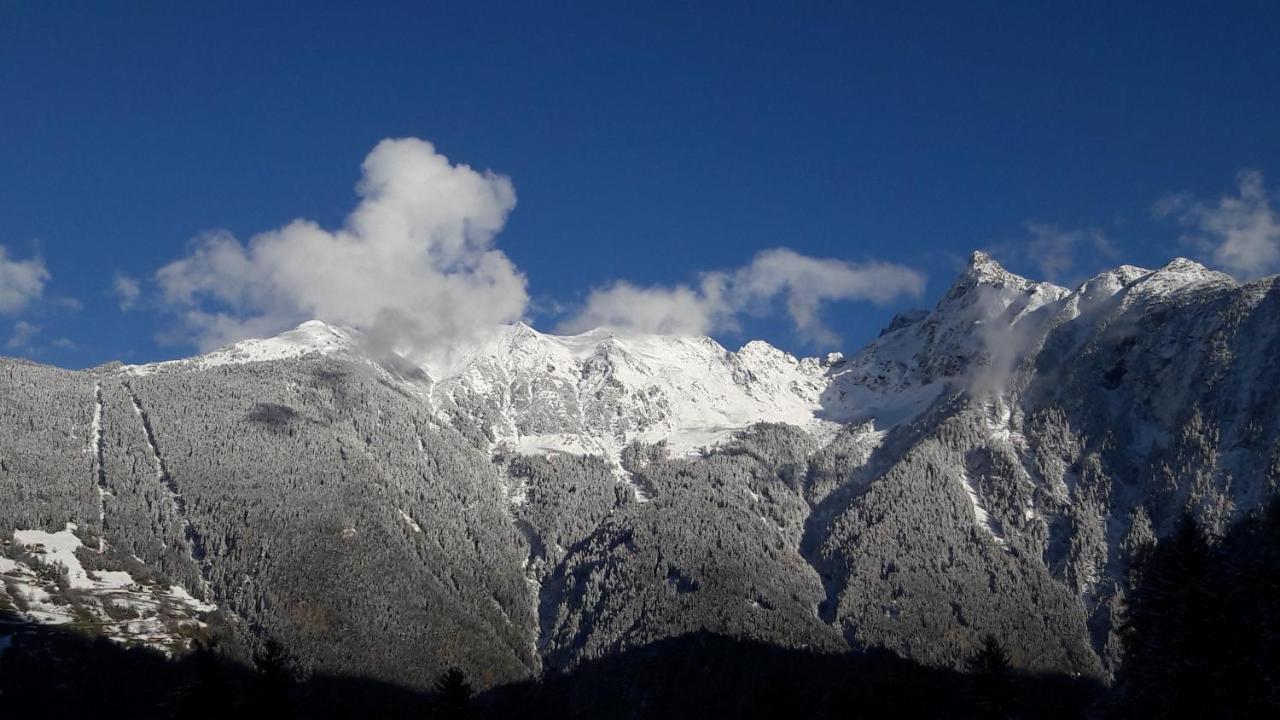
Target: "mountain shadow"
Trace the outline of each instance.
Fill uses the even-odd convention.
[[[503,686],[475,696],[462,672],[453,669],[435,681],[429,694],[363,678],[305,674],[297,669],[281,646],[269,642],[250,665],[233,662],[206,647],[176,658],[56,629],[6,624],[0,667],[0,697],[7,717],[227,718],[232,717],[312,718],[374,717],[383,718],[627,718],[788,717],[829,718],[891,713],[899,717],[988,717],[993,702],[1011,717],[1078,718],[1097,703],[1104,689],[1093,681],[1063,676],[1031,676],[1009,671],[999,677],[1000,698],[987,697],[991,677],[922,666],[884,651],[832,654],[794,650],[704,633],[682,636],[584,664],[569,673]]]

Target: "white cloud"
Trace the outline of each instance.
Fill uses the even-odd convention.
[[[361,200],[340,229],[331,231],[303,218],[253,237],[245,244],[223,231],[196,238],[187,256],[162,268],[156,276],[166,300],[181,311],[187,329],[204,349],[246,337],[272,334],[301,321],[314,318],[363,328],[374,341],[421,359],[448,342],[492,325],[521,319],[528,301],[525,278],[504,254],[491,246],[516,202],[514,187],[506,177],[452,164],[429,143],[415,139],[383,140],[367,155],[356,191]]]
[[[225,232],[210,232],[194,240],[187,254],[155,273],[163,298],[182,318],[183,331],[205,349],[247,337],[264,337],[311,318],[359,327],[377,345],[401,352],[422,363],[444,362],[450,345],[496,325],[521,319],[530,305],[524,276],[493,243],[517,200],[508,178],[451,163],[424,140],[406,139],[382,141],[365,159],[357,193],[361,199],[341,228],[331,231],[303,218],[243,241]],[[741,314],[766,312],[780,301],[799,332],[815,342],[834,343],[836,338],[819,319],[824,304],[841,299],[886,302],[901,295],[920,295],[924,277],[910,269],[886,263],[858,264],[806,257],[785,248],[760,252],[749,265],[732,271],[705,273],[695,285],[644,288],[622,281],[592,291],[584,308],[560,326],[569,332],[602,325],[671,334],[702,334],[734,328]],[[124,310],[135,305],[141,294],[137,281],[119,274],[112,287]]]
[[[40,297],[50,276],[42,259],[38,257],[26,260],[10,259],[4,246],[0,244],[0,313],[12,314],[22,311],[32,302]]]
[[[1157,217],[1173,217],[1190,231],[1183,238],[1210,257],[1214,263],[1241,279],[1251,279],[1280,272],[1280,222],[1264,183],[1262,173],[1255,171],[1243,171],[1237,178],[1237,194],[1222,197],[1215,203],[1205,203],[1186,195],[1165,197],[1152,208]]]
[[[141,286],[138,280],[122,273],[118,272],[113,277],[111,293],[116,298],[121,311],[127,312],[136,308],[141,296]]]
[[[654,333],[698,335],[735,328],[740,315],[766,312],[780,298],[797,331],[814,343],[833,346],[839,339],[821,322],[820,311],[828,301],[859,300],[884,303],[904,295],[919,296],[924,290],[924,275],[899,265],[879,262],[856,264],[838,260],[808,257],[782,247],[760,252],[749,264],[736,270],[705,273],[697,286],[637,287],[622,280],[591,291],[583,308],[559,326],[563,332],[579,332],[600,326]]]
[[[25,321],[19,321],[14,325],[12,334],[6,343],[5,347],[12,350],[19,349],[25,349],[29,347],[33,339],[41,332],[41,328]]]
[[[560,323],[559,328],[562,332],[575,333],[599,327],[626,329],[649,333],[673,335],[705,335],[730,323],[733,318],[724,312],[726,308],[708,296],[715,284],[707,280],[702,288],[695,289],[685,285],[670,287],[639,287],[621,280],[591,291],[584,307],[571,317]]]

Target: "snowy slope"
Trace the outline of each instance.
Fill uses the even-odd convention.
[[[358,356],[359,333],[353,329],[334,326],[317,320],[303,323],[294,329],[272,338],[244,340],[196,357],[141,365],[128,365],[123,368],[125,372],[136,375],[143,375],[161,371],[190,370],[205,370],[227,365],[337,354],[345,354],[353,357]]]
[[[166,653],[189,648],[192,629],[206,627],[203,618],[218,608],[194,598],[183,587],[136,580],[127,570],[86,570],[76,554],[83,549],[75,523],[68,523],[64,530],[55,533],[33,530],[18,530],[12,533],[18,560],[0,556],[0,599],[3,605],[14,608],[18,622],[13,623],[21,632],[23,623],[62,626],[98,632],[116,642],[128,645],[144,645]]]
[[[1000,314],[1013,307],[1020,315],[1066,294],[1062,288],[1028,281],[1004,271],[986,255],[976,254],[970,269],[932,313],[916,313],[849,360],[836,353],[824,358],[797,358],[759,340],[731,352],[710,338],[649,335],[598,329],[574,336],[546,335],[522,323],[495,328],[469,345],[452,348],[449,364],[421,367],[430,384],[428,402],[444,416],[457,412],[483,420],[495,441],[525,452],[558,451],[601,454],[615,458],[620,448],[631,441],[667,441],[675,453],[692,453],[720,442],[735,431],[759,422],[790,423],[827,438],[840,423],[870,421],[878,432],[916,417],[981,348],[971,329],[976,317]],[[332,355],[402,370],[406,360],[369,357],[357,330],[332,326],[317,319],[273,338],[246,340],[194,358],[123,368],[129,374],[206,370],[228,365]]]
[[[621,446],[635,439],[650,442],[668,440],[676,452],[691,452],[713,444],[735,430],[762,421],[793,423],[823,434],[834,424],[819,417],[830,362],[796,358],[760,341],[753,342],[734,353],[706,337],[671,337],[596,330],[572,337],[542,334],[522,323],[497,329],[452,367],[437,371],[431,393],[434,404],[448,412],[464,412],[489,419],[496,439],[526,451],[557,450],[615,455]]]
[[[987,323],[1003,328],[1016,327],[1044,308],[1059,304],[1072,293],[1050,283],[1035,283],[1007,272],[985,254],[975,253],[969,268],[932,312],[918,312],[898,318],[882,336],[852,357],[797,358],[761,341],[751,341],[735,352],[709,338],[644,335],[599,329],[574,336],[549,336],[522,324],[496,329],[489,338],[458,354],[461,359],[448,367],[427,369],[436,382],[431,394],[436,407],[487,419],[496,438],[526,452],[557,451],[615,454],[631,440],[667,441],[675,453],[688,453],[712,446],[739,430],[759,422],[790,423],[826,439],[840,424],[869,422],[869,430],[880,433],[920,416],[950,383],[966,382],[972,368],[989,363],[990,334],[974,328]]]
[[[1175,301],[1188,293],[1236,286],[1229,277],[1179,257],[1156,272],[1126,265],[1098,275],[1073,290],[1011,274],[983,252],[974,252],[967,268],[931,311],[914,311],[897,316],[878,338],[850,357],[798,358],[758,340],[732,352],[710,338],[649,335],[600,329],[568,337],[542,333],[522,323],[493,328],[479,339],[451,349],[448,363],[421,366],[416,390],[443,419],[458,413],[481,422],[496,443],[529,453],[560,452],[600,454],[616,459],[620,448],[633,441],[666,441],[676,454],[696,453],[757,422],[797,424],[822,439],[846,423],[865,423],[877,434],[917,418],[949,388],[987,397],[994,439],[1011,438],[1009,393],[1019,364],[1033,359],[1049,332],[1067,326],[1087,338],[1099,309]],[[358,331],[312,320],[274,338],[248,340],[190,359],[123,368],[130,374],[209,369],[232,364],[327,356],[361,361],[403,378],[406,359],[369,356]]]

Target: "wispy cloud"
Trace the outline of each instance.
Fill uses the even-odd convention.
[[[42,258],[37,257],[24,260],[11,259],[5,247],[0,244],[0,313],[15,314],[24,310],[42,295],[46,284],[51,277]]]
[[[451,162],[429,143],[417,139],[383,140],[366,157],[357,190],[360,200],[341,228],[331,231],[303,218],[241,242],[224,231],[207,234],[194,241],[188,255],[162,268],[156,275],[165,300],[180,310],[186,330],[204,349],[245,337],[272,334],[302,320],[315,318],[360,327],[376,342],[420,358],[438,346],[492,325],[521,319],[528,302],[525,278],[493,242],[517,200],[509,178]]]
[[[1050,223],[1027,222],[1026,226],[1029,236],[1026,246],[1026,253],[1040,271],[1044,279],[1061,280],[1077,269],[1081,254],[1094,264],[1099,260],[1109,262],[1115,259],[1119,253],[1103,231],[1097,228],[1079,229],[1066,229]]]
[[[1038,279],[1070,284],[1082,279],[1082,272],[1096,270],[1098,266],[1109,264],[1118,257],[1119,251],[1101,228],[1066,228],[1050,223],[1029,221],[1024,224],[1026,235],[1021,241],[1001,243],[989,248],[989,253],[1007,262],[1030,266],[1036,269]]]
[[[14,325],[12,333],[4,346],[10,350],[24,350],[30,348],[32,340],[41,332],[41,328],[26,321],[19,321]]]
[[[765,313],[779,300],[797,331],[812,343],[829,346],[840,340],[821,320],[822,307],[831,301],[856,300],[884,303],[905,295],[918,297],[923,292],[925,279],[921,273],[903,266],[880,262],[857,264],[836,259],[807,257],[784,247],[760,252],[749,264],[735,270],[706,272],[696,285],[639,287],[622,280],[591,291],[583,307],[559,325],[563,332],[578,332],[601,326],[652,333],[698,335],[736,328],[741,315]]]
[[[139,280],[118,271],[113,277],[110,293],[117,301],[119,309],[123,312],[131,311],[137,307],[142,293],[141,285]]]
[[[1238,174],[1236,193],[1219,198],[1216,202],[1205,202],[1187,194],[1167,196],[1156,203],[1152,212],[1159,218],[1174,218],[1186,231],[1183,239],[1221,268],[1241,279],[1251,279],[1280,272],[1280,222],[1261,173],[1253,169]]]

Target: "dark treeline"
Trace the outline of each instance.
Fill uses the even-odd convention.
[[[1094,681],[1058,675],[1032,676],[977,660],[971,673],[923,666],[885,651],[824,654],[701,633],[674,638],[581,665],[574,672],[503,686],[478,695],[461,671],[447,671],[425,693],[374,680],[326,675],[297,676],[286,652],[271,642],[249,668],[203,648],[173,661],[149,650],[128,649],[105,640],[93,641],[74,634],[44,630],[21,635],[0,657],[0,696],[6,716],[33,717],[227,718],[232,717],[311,718],[344,717],[379,718],[632,718],[791,717],[828,718],[890,714],[908,717],[992,717],[1077,718],[1097,705],[1103,688]]]
[[[507,685],[477,695],[461,670],[442,673],[427,693],[373,680],[317,674],[307,675],[280,644],[266,641],[250,666],[232,662],[215,650],[202,648],[175,659],[49,628],[8,629],[0,659],[0,698],[7,715],[46,717],[100,716],[161,717],[605,717],[844,717],[887,713],[909,717],[1224,717],[1268,717],[1280,713],[1280,586],[1280,502],[1238,523],[1220,538],[1210,539],[1189,519],[1171,537],[1145,551],[1136,570],[1122,633],[1127,657],[1116,683],[1109,689],[1088,678],[1023,672],[1013,663],[1000,638],[988,637],[970,657],[965,672],[921,665],[884,650],[838,653],[811,652],[704,633],[686,634],[578,665],[573,671]]]
[[[1280,500],[1273,500],[1262,512],[1246,517],[1215,542],[1187,516],[1171,536],[1146,551],[1133,579],[1135,590],[1129,599],[1121,633],[1126,653],[1116,688],[1119,714],[1136,717],[1203,717],[1234,718],[1280,716]]]

